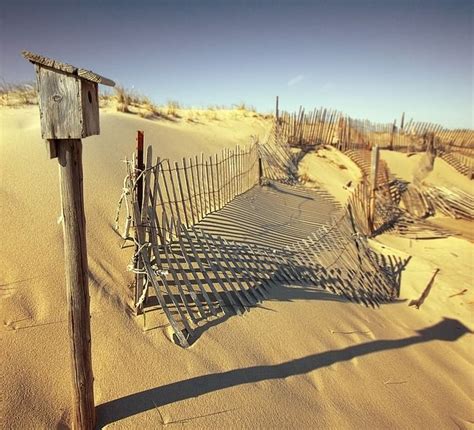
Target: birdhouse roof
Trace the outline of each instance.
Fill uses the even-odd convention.
[[[73,66],[69,64],[63,63],[53,59],[46,57],[27,51],[23,51],[22,54],[26,59],[33,63],[63,72],[77,76],[80,78],[96,83],[109,86],[115,86],[115,82],[109,79],[95,73],[91,71]]]

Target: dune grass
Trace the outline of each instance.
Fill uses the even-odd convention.
[[[162,105],[155,104],[150,98],[122,85],[118,85],[111,90],[101,89],[99,96],[99,107],[114,109],[119,112],[136,115],[149,120],[162,119],[172,121],[183,120],[192,123],[200,124],[207,121],[218,121],[226,119],[238,119],[244,117],[251,117],[267,119],[269,115],[257,113],[256,108],[243,102],[236,103],[230,106],[213,104],[206,107],[185,107],[179,100],[171,99]],[[38,104],[35,82],[17,83],[10,83],[0,80],[0,106],[18,107]]]

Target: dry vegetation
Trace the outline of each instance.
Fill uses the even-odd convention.
[[[21,106],[28,105],[37,104],[37,98],[36,94],[35,83],[30,82],[14,84],[8,83],[2,80],[0,83],[0,106]]]
[[[135,92],[118,84],[111,92],[104,92],[100,94],[99,99],[100,108],[105,108],[125,113],[137,115],[143,118],[151,120],[162,119],[172,121],[183,120],[192,123],[201,123],[205,121],[219,121],[225,119],[238,119],[244,117],[250,117],[267,119],[272,116],[258,113],[254,107],[242,102],[230,106],[218,105],[210,105],[205,108],[184,107],[178,100],[169,100],[163,105],[156,104],[148,97]],[[9,84],[5,82],[0,82],[0,106],[17,107],[28,105],[38,104],[34,83]]]

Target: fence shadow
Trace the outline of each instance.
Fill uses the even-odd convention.
[[[179,235],[179,239],[155,249],[155,259],[151,260],[152,267],[162,267],[153,275],[162,286],[161,296],[151,294],[145,302],[145,309],[159,305],[158,312],[170,312],[171,316],[167,315],[169,321],[177,320],[174,328],[176,343],[186,347],[196,342],[205,331],[234,315],[241,315],[268,300],[321,300],[350,301],[372,307],[391,302],[399,295],[402,272],[408,262],[392,256],[380,256],[367,249],[364,244],[346,238],[344,242],[340,230],[328,231],[306,242],[283,249],[232,242],[210,234],[196,227],[187,230],[183,229]],[[179,331],[183,332],[186,342],[181,341]]]
[[[331,220],[342,208],[328,193],[322,190],[306,190],[272,181],[268,181],[265,187],[256,187],[237,197],[223,208],[218,211],[208,215],[196,225],[208,233],[219,235],[225,239],[260,245],[268,245],[278,247],[282,247],[293,243],[299,239],[304,239],[319,227],[328,224]]]
[[[107,425],[165,405],[235,386],[268,380],[286,378],[307,373],[322,368],[377,352],[397,349],[434,341],[453,342],[465,335],[472,332],[463,324],[459,320],[445,318],[439,323],[418,331],[416,335],[401,339],[379,340],[359,344],[336,350],[330,350],[275,365],[256,366],[199,376],[139,392],[101,404],[97,408],[97,427],[101,428]]]

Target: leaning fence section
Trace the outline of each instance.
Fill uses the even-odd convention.
[[[225,150],[220,154],[207,157],[203,155],[189,158],[184,158],[179,162],[172,163],[168,160],[153,159],[151,145],[147,151],[147,162],[144,173],[144,194],[142,212],[147,217],[148,207],[156,213],[157,234],[160,243],[166,243],[167,232],[159,220],[164,212],[168,218],[172,217],[186,227],[196,224],[208,214],[218,210],[239,195],[247,191],[257,184],[259,179],[259,161],[258,144],[246,148],[237,148],[233,150]]]
[[[166,213],[162,214],[161,224],[166,231],[173,232],[169,240],[160,245],[154,232],[156,220],[153,210],[149,207],[149,224],[137,225],[138,255],[142,265],[143,287],[136,306],[156,305],[169,323],[176,343],[183,347],[187,347],[194,342],[208,325],[233,315],[242,315],[251,308],[271,297],[272,290],[282,285],[301,285],[308,289],[323,290],[367,306],[377,306],[398,296],[399,286],[395,278],[403,261],[395,256],[383,261],[371,251],[366,238],[359,234],[349,214],[344,212],[326,226],[320,227],[304,239],[300,239],[287,246],[279,247],[227,240],[218,234],[206,232],[198,225],[186,226],[173,217],[169,219]],[[139,216],[137,205],[134,212]]]
[[[221,153],[210,156],[203,155],[183,158],[174,162],[154,156],[152,146],[148,146],[144,152],[143,133],[139,131],[137,137],[137,149],[130,160],[126,160],[127,173],[116,216],[115,228],[124,239],[134,240],[136,251],[131,266],[136,273],[135,292],[135,303],[140,307],[144,299],[146,267],[143,258],[143,252],[148,252],[149,260],[152,256],[150,245],[163,246],[178,238],[182,228],[187,229],[197,224],[207,215],[219,210],[240,195],[267,180],[293,183],[297,182],[297,170],[293,160],[290,147],[275,140],[260,144],[256,138],[252,144],[245,148],[223,149]],[[124,228],[120,231],[120,219],[125,211]]]
[[[143,155],[143,133],[138,135],[137,153],[126,164],[127,173],[116,219],[118,229],[121,211],[125,205],[124,229],[119,231],[123,238],[135,242],[135,252],[130,267],[136,274],[135,291],[135,304],[139,313],[156,305],[168,322],[176,342],[183,347],[189,346],[209,323],[233,315],[241,315],[251,307],[266,299],[276,285],[302,283],[309,288],[325,289],[330,292],[369,306],[392,300],[398,294],[394,275],[401,262],[396,259],[382,263],[370,249],[367,240],[357,229],[356,215],[349,207],[327,225],[311,221],[315,231],[304,239],[293,238],[290,245],[262,244],[231,240],[205,230],[200,222],[204,217],[232,203],[234,199],[257,185],[280,183],[283,194],[295,196],[303,194],[302,201],[320,202],[322,208],[329,197],[303,188],[299,189],[297,170],[299,152],[292,149],[289,143],[281,139],[277,123],[264,143],[255,142],[249,147],[223,151],[219,155],[187,158],[172,163],[166,159],[154,158],[152,148],[148,147]],[[327,127],[325,133],[332,133]]]

